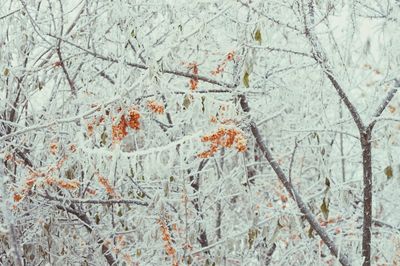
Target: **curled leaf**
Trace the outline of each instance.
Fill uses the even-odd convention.
[[[320,207],[322,213],[326,221],[328,219],[329,213],[329,204],[327,202],[326,198],[324,198],[322,203]]]
[[[257,228],[250,228],[248,231],[248,242],[249,248],[252,248],[254,242],[258,235],[259,231]]]
[[[387,179],[389,179],[393,177],[393,171],[392,166],[387,166],[384,170],[384,172],[387,177]]]

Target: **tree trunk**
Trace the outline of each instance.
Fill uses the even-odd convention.
[[[361,141],[363,161],[363,183],[364,187],[363,194],[364,209],[363,222],[363,228],[362,251],[362,255],[364,259],[363,266],[371,266],[371,238],[372,216],[372,171],[371,148],[371,132],[372,131],[368,130],[361,133]]]

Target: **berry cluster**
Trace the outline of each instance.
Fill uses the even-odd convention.
[[[165,109],[163,105],[162,104],[155,101],[148,101],[147,103],[147,107],[153,112],[157,114],[162,114],[164,113],[164,109]]]
[[[120,141],[128,134],[127,129],[128,126],[133,129],[137,130],[140,129],[140,124],[139,120],[140,118],[140,114],[137,110],[133,109],[132,108],[129,112],[128,117],[128,121],[125,116],[126,115],[122,115],[120,119],[118,124],[112,126],[112,134],[113,142],[118,142]]]
[[[210,73],[215,76],[216,75],[220,74],[220,73],[224,72],[226,66],[228,62],[233,60],[235,55],[236,54],[232,51],[233,52],[229,52],[223,62],[217,66],[217,68]]]
[[[243,134],[240,130],[232,128],[230,129],[220,128],[218,131],[210,135],[206,135],[201,138],[201,142],[210,142],[211,144],[210,149],[197,155],[198,157],[203,158],[208,158],[214,155],[221,147],[230,148],[234,145],[238,152],[245,152],[247,149],[247,141]]]

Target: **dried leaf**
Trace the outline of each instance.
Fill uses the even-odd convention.
[[[95,218],[95,223],[98,224],[100,223],[100,215],[99,217],[98,213],[96,213]]]
[[[326,198],[324,198],[322,203],[320,207],[322,213],[326,221],[328,219],[329,215],[329,205],[326,200]]]
[[[384,170],[384,172],[388,179],[392,178],[393,176],[393,171],[392,166],[387,166]]]
[[[202,109],[203,114],[205,110],[205,101],[206,97],[204,96],[202,96],[201,99]]]
[[[100,139],[101,137],[100,146],[101,147],[102,147],[106,145],[107,144],[107,140],[108,136],[106,132],[105,131],[101,134]]]
[[[259,231],[257,228],[250,228],[248,231],[248,241],[249,249],[251,249],[256,238],[257,238]]]
[[[392,106],[394,105],[389,105],[388,107],[388,111],[391,113],[395,113],[396,111],[396,107]]]
[[[308,237],[310,238],[314,238],[313,231],[313,227],[312,229],[311,225],[308,231]]]
[[[326,177],[325,180],[325,184],[327,188],[330,188],[330,182],[329,178]]]
[[[191,96],[187,94],[188,95],[185,95],[183,103],[184,110],[188,109],[188,108],[190,105],[192,101],[191,98]]]
[[[23,198],[22,195],[18,193],[14,193],[13,198],[15,202],[18,202]]]
[[[65,177],[70,180],[76,179],[75,178],[75,171],[74,167],[70,167],[66,172],[65,170]]]
[[[249,88],[249,74],[246,70],[243,77],[243,83],[246,88]]]
[[[254,34],[254,38],[260,45],[262,41],[262,37],[260,29],[257,29]]]

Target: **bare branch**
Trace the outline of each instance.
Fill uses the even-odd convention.
[[[89,218],[86,214],[75,209],[74,205],[71,205],[71,207],[67,207],[60,205],[55,205],[58,209],[62,210],[74,215],[82,221],[89,232],[91,232],[95,229],[91,226],[92,224]],[[106,243],[102,238],[98,237],[97,243],[101,245],[101,249],[104,256],[107,262],[110,266],[112,265],[116,265],[116,261],[113,255],[110,253]]]
[[[76,90],[76,88],[73,80],[71,80],[70,76],[67,70],[64,62],[62,57],[61,50],[61,41],[59,41],[58,44],[57,49],[56,47],[58,57],[59,59],[59,63],[61,66],[65,75],[72,93],[75,97],[77,95]]]
[[[28,132],[37,130],[50,127],[55,125],[67,123],[71,123],[79,121],[82,119],[87,117],[96,112],[100,110],[100,107],[95,107],[84,113],[80,115],[74,117],[55,120],[55,121],[44,124],[31,126],[11,133],[0,137],[0,142],[4,141],[12,137],[27,133]],[[106,106],[120,99],[120,97],[113,98],[115,99],[110,100],[103,105]]]
[[[12,246],[14,257],[14,262],[16,266],[22,266],[24,265],[23,262],[21,255],[21,253],[15,230],[14,225],[10,223],[9,227],[9,231],[10,239]]]
[[[271,47],[267,46],[259,46],[255,45],[245,44],[246,48],[247,47],[258,49],[265,50],[272,52],[279,52],[284,53],[297,55],[310,58],[312,58],[314,57],[310,54],[303,52],[296,51],[282,48]]]
[[[333,255],[337,257],[342,265],[350,265],[350,264],[347,258],[344,254],[340,253],[336,245],[331,239],[327,233],[320,225],[314,216],[306,205],[303,201],[301,197],[290,182],[279,165],[274,158],[271,152],[268,148],[263,142],[262,137],[256,124],[252,120],[250,123],[250,128],[252,133],[255,138],[259,148],[268,162],[287,191],[296,203],[301,212],[309,223],[311,227],[315,230],[322,240],[327,246]],[[240,95],[240,103],[242,108],[244,112],[249,113],[250,109],[245,95]]]
[[[288,23],[281,22],[281,21],[275,18],[269,16],[261,12],[255,8],[250,6],[249,4],[245,3],[240,0],[237,0],[240,4],[250,9],[255,13],[259,15],[264,17],[270,21],[273,22],[278,25],[283,26],[295,31],[301,31],[295,26],[291,25]]]
[[[91,51],[82,47],[62,38],[55,36],[51,34],[48,34],[48,36],[61,40],[66,43],[88,53],[89,54],[94,57],[102,60],[111,62],[116,63],[123,63],[131,67],[146,70],[149,68],[148,66],[136,63],[129,62],[123,61],[125,62],[121,62],[120,60],[102,55],[93,51]],[[229,88],[233,88],[237,85],[226,83],[221,81],[217,81],[213,79],[204,76],[192,74],[185,72],[174,70],[163,69],[162,68],[161,73],[169,74],[177,76],[185,77],[193,79],[197,79],[203,81],[207,83],[224,87]]]
[[[22,9],[19,9],[15,10],[7,14],[0,17],[0,20],[7,18],[7,17],[12,15],[20,11]]]
[[[400,80],[397,79],[396,78],[394,87],[389,91],[385,98],[379,106],[375,112],[373,116],[375,118],[378,118],[383,112],[387,106],[393,98],[397,92],[399,87],[400,87]],[[378,120],[374,119],[368,126],[371,130],[373,128],[377,121]]]
[[[333,72],[329,64],[328,58],[323,50],[320,42],[317,37],[309,27],[304,10],[304,16],[305,34],[311,45],[313,57],[320,66],[326,75],[337,92],[339,96],[343,101],[351,115],[360,133],[364,131],[365,127],[361,118],[356,108],[350,100],[344,90],[339,83],[335,77]]]
[[[130,199],[112,199],[108,200],[94,199],[89,199],[69,198],[63,198],[55,196],[45,195],[40,195],[40,196],[50,200],[55,200],[61,202],[67,202],[85,204],[96,204],[105,205],[126,204],[130,204],[144,206],[149,206],[149,203],[142,201]]]

